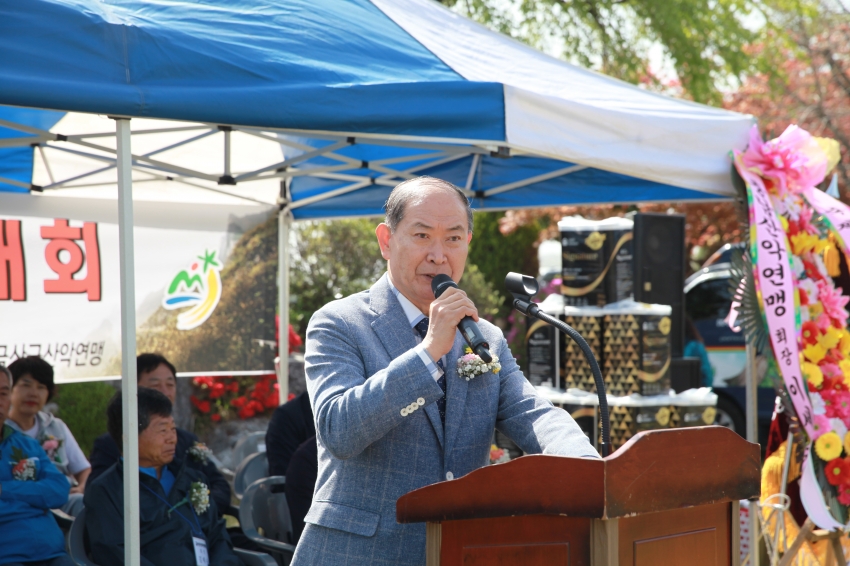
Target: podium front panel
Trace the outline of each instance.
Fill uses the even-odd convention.
[[[526,515],[513,517],[474,519],[442,522],[440,566],[590,566],[590,519],[545,515]]]
[[[618,543],[619,565],[624,566],[653,566],[661,564],[668,566],[725,566],[731,564],[733,547],[732,512],[735,506],[729,502],[645,514],[618,519],[619,539]]]

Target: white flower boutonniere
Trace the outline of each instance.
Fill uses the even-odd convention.
[[[12,470],[13,479],[19,481],[36,481],[38,473],[37,469],[38,457],[29,457],[19,447],[12,447],[12,455],[13,461],[10,462]]]
[[[189,448],[188,453],[191,458],[202,465],[206,465],[213,452],[202,442],[195,442],[192,447]]]
[[[210,491],[206,484],[199,482],[193,482],[190,487],[188,498],[194,509],[196,514],[200,515],[206,512],[209,507],[209,499]]]
[[[484,362],[480,357],[472,352],[471,348],[466,346],[464,355],[457,360],[457,368],[459,376],[467,381],[488,372],[498,373],[501,368],[498,357],[494,355],[492,357],[492,362],[488,363]]]

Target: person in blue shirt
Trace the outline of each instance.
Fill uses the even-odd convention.
[[[701,387],[713,387],[714,369],[710,362],[704,342],[695,325],[690,317],[686,317],[685,326],[685,345],[683,355],[685,357],[696,357],[700,359],[701,369]]]
[[[219,518],[215,501],[210,495],[209,480],[201,471],[189,466],[181,459],[175,458],[177,435],[172,414],[172,404],[164,394],[154,389],[138,388],[139,509],[141,560],[142,566],[193,566],[200,563],[215,566],[241,566],[241,562],[234,552],[223,519]],[[85,526],[90,544],[91,559],[99,565],[124,564],[124,533],[123,458],[88,485],[84,497],[86,515]],[[122,400],[119,392],[111,401],[107,409],[108,433],[118,445],[122,446]]]
[[[49,509],[61,507],[68,499],[69,486],[65,476],[56,469],[38,442],[16,431],[6,424],[11,404],[12,374],[0,364],[0,566],[73,566],[73,562],[65,551],[64,537]]]

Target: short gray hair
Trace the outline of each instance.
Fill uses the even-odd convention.
[[[404,181],[396,186],[391,192],[385,205],[386,217],[385,221],[391,232],[394,232],[403,219],[407,204],[421,194],[419,190],[420,187],[433,187],[455,192],[464,207],[467,215],[469,233],[473,233],[473,213],[469,200],[462,190],[448,181],[428,176],[423,176]]]
[[[4,374],[8,377],[9,381],[10,388],[13,386],[14,380],[11,372],[5,365],[1,364],[0,365],[0,373]]]

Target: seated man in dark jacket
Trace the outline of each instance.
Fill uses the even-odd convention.
[[[207,459],[207,450],[192,432],[177,428],[176,458],[202,473],[208,478],[211,496],[215,500],[219,513],[226,512],[231,502],[231,493],[229,484],[213,463]],[[176,369],[166,358],[158,354],[144,353],[137,357],[137,386],[161,391],[174,405],[176,393]],[[119,460],[120,454],[118,446],[108,433],[96,438],[89,461],[92,467],[88,482],[90,483]]]
[[[293,531],[293,543],[297,543],[305,527],[304,520],[311,506],[318,474],[318,464],[317,443],[315,435],[301,444],[292,456],[286,474],[285,493],[290,513]]]
[[[138,392],[139,454],[139,504],[141,563],[145,566],[189,566],[200,564],[215,566],[241,566],[241,560],[234,554],[223,520],[219,518],[215,502],[209,496],[208,480],[203,474],[175,458],[177,437],[172,415],[172,404],[161,392],[141,387]],[[93,561],[98,564],[124,564],[124,549],[123,458],[87,486],[84,498],[86,513],[85,525]],[[123,438],[121,393],[117,393],[109,405],[107,411],[109,433],[117,444]]]
[[[269,476],[285,476],[291,459],[297,448],[308,439],[315,436],[316,432],[310,400],[306,391],[286,403],[276,408],[270,419],[266,435],[266,446],[269,470]]]

